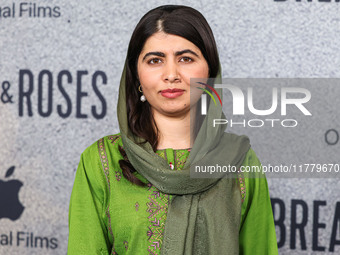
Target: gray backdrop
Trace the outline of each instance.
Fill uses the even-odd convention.
[[[119,82],[126,54],[127,46],[134,27],[143,14],[156,6],[170,3],[167,1],[65,1],[34,1],[29,2],[1,0],[0,8],[0,160],[0,254],[66,254],[68,229],[68,205],[75,173],[81,153],[85,148],[103,136],[118,133],[116,109]],[[334,0],[326,1],[276,1],[272,0],[214,1],[172,1],[171,3],[189,5],[201,11],[213,29],[222,63],[223,77],[242,78],[340,78],[340,34],[339,3]],[[338,179],[332,178],[267,178],[274,207],[280,254],[340,254],[340,208]],[[260,160],[269,162],[276,148],[280,148],[281,156],[289,160],[300,148],[301,162],[305,159],[312,160],[314,155],[304,148],[315,148],[314,152],[321,158],[328,155],[339,155],[340,149],[339,133],[340,127],[337,115],[331,110],[339,107],[339,100],[336,96],[325,111],[330,117],[314,126],[313,140],[308,138],[308,132],[300,133],[305,139],[291,150],[291,139],[281,139],[274,147],[267,135],[278,132],[278,128],[268,132],[248,133]],[[325,102],[317,101],[315,107],[323,108]],[[335,156],[332,163],[340,163]],[[323,95],[320,88],[316,93]]]

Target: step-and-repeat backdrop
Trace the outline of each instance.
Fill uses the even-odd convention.
[[[168,1],[65,1],[31,1],[3,0],[0,4],[0,254],[66,254],[68,234],[68,206],[76,169],[83,150],[101,137],[119,132],[116,114],[118,88],[130,36],[138,20],[149,10]],[[310,119],[300,129],[288,128],[295,125],[294,118],[280,115],[277,121],[264,120],[263,116],[245,120],[235,119],[233,124],[244,126],[261,161],[272,165],[272,170],[278,169],[275,164],[287,164],[289,168],[301,171],[309,171],[314,167],[316,173],[328,172],[333,166],[333,174],[291,176],[275,175],[268,179],[274,214],[280,254],[340,254],[340,187],[337,173],[340,161],[339,84],[336,79],[324,86],[313,83],[311,87],[311,104],[307,106],[308,93],[304,90],[300,91],[302,101],[286,102],[305,115],[304,109],[317,113],[320,118]],[[340,2],[336,0],[253,0],[237,1],[227,0],[205,1],[173,1],[172,3],[192,6],[202,12],[211,26],[217,41],[223,69],[223,78],[271,78],[275,81],[280,78],[340,78]],[[276,98],[272,97],[276,92],[282,95],[284,86],[274,85],[279,90],[268,93],[256,91],[257,109],[261,103],[276,100],[282,108],[282,97]]]

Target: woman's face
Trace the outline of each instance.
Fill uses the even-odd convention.
[[[139,56],[138,61],[137,68],[139,80],[142,87],[143,93],[150,104],[153,112],[156,111],[162,115],[173,116],[178,116],[190,110],[190,106],[196,105],[201,93],[201,89],[195,89],[195,97],[192,97],[190,103],[190,78],[209,78],[209,67],[199,48],[191,42],[184,38],[176,35],[168,34],[161,32],[157,32],[148,38]]]

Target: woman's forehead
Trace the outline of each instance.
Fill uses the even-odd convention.
[[[194,44],[188,40],[183,37],[177,35],[169,34],[162,32],[157,32],[149,37],[146,41],[143,48],[141,52],[141,54],[146,53],[150,51],[155,51],[167,53],[172,53],[186,49],[190,49],[199,54],[201,53],[198,47]]]

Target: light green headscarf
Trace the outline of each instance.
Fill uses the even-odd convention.
[[[221,125],[213,128],[213,119],[226,119],[220,105],[215,105],[211,99],[206,117],[200,129],[186,163],[181,171],[172,171],[164,159],[160,157],[154,152],[150,143],[136,144],[143,140],[131,133],[128,127],[126,102],[125,67],[121,78],[117,111],[123,145],[129,160],[136,170],[162,192],[174,195],[169,205],[162,247],[162,255],[185,255],[190,254],[201,255],[239,254],[238,247],[238,242],[241,208],[241,196],[237,182],[232,178],[222,178],[226,173],[222,173],[216,178],[190,178],[190,165],[230,165],[240,167],[250,146],[248,137],[224,133],[225,126]],[[221,79],[221,67],[216,78]],[[221,96],[221,89],[216,89]]]

